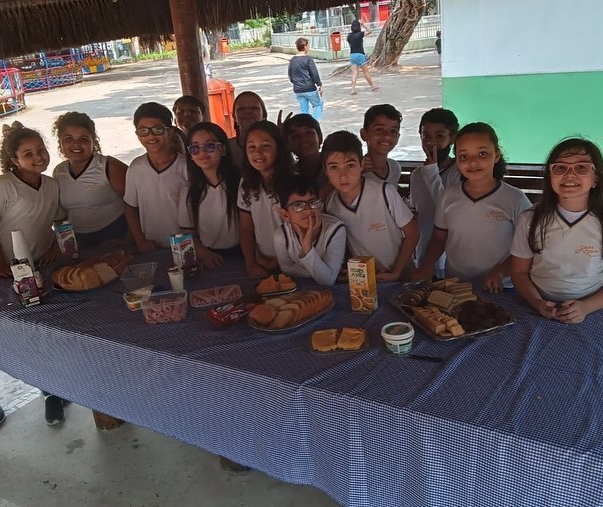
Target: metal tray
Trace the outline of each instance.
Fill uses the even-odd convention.
[[[334,308],[336,303],[333,299],[330,304],[325,308],[321,311],[301,321],[294,324],[294,325],[279,329],[271,329],[266,327],[260,326],[256,324],[248,318],[248,323],[250,327],[257,330],[270,333],[285,333],[296,329],[322,316]]]
[[[516,323],[514,318],[505,308],[505,310],[509,316],[509,321],[503,324],[491,327],[468,332],[465,333],[459,336],[441,336],[432,332],[419,321],[415,317],[410,306],[402,303],[408,295],[407,292],[404,292],[389,298],[389,303],[398,310],[417,328],[430,337],[440,341],[449,341],[464,338],[476,338],[491,334],[495,334],[505,327]],[[482,298],[478,298],[478,301],[487,301]],[[450,316],[456,317],[454,314]]]

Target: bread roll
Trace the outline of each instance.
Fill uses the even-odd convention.
[[[114,269],[110,267],[107,263],[96,263],[93,267],[97,274],[100,279],[102,285],[107,284],[117,279],[118,276]]]

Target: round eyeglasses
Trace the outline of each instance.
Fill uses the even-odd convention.
[[[287,205],[286,208],[290,208],[296,212],[301,212],[305,211],[308,207],[313,210],[320,209],[323,204],[323,199],[314,199],[309,201],[297,201]]]
[[[579,162],[574,164],[560,163],[554,163],[549,166],[550,173],[556,176],[562,176],[568,173],[570,169],[577,175],[584,176],[589,174],[595,167],[593,163],[585,162]]]
[[[223,144],[218,142],[209,142],[202,145],[196,144],[188,146],[187,149],[191,156],[196,156],[202,152],[209,153],[213,153]]]
[[[136,134],[140,137],[145,137],[152,133],[155,136],[159,136],[164,134],[169,128],[161,125],[160,127],[140,127],[135,130]]]

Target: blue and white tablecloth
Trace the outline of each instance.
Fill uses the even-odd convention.
[[[28,383],[81,404],[190,443],[265,472],[284,481],[316,485],[343,505],[376,507],[427,506],[603,506],[603,313],[592,314],[582,325],[567,325],[538,318],[512,291],[490,297],[513,313],[517,322],[496,335],[440,343],[418,332],[412,353],[445,358],[440,364],[393,356],[384,349],[379,334],[381,325],[401,317],[386,301],[400,289],[395,283],[379,285],[380,308],[372,317],[351,313],[346,284],[334,287],[336,309],[312,323],[285,335],[256,332],[244,323],[228,328],[215,328],[200,309],[189,308],[185,322],[152,326],[145,323],[141,312],[130,312],[123,303],[121,282],[81,294],[52,292],[39,307],[24,309],[17,304],[7,280],[0,283],[0,369]],[[364,326],[370,331],[371,347],[358,353],[319,355],[310,351],[309,338],[314,329],[343,325]],[[186,283],[188,290],[238,282],[248,294],[252,289],[240,262],[229,262],[221,271],[205,271]],[[160,261],[156,284],[167,286],[168,251],[140,258]]]

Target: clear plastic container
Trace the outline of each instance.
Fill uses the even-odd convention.
[[[178,291],[166,291],[154,293],[142,299],[142,308],[144,317],[147,323],[152,324],[156,324],[182,321],[186,318],[187,310],[187,290],[180,290]]]
[[[157,262],[148,262],[146,263],[132,264],[126,267],[120,278],[126,289],[130,292],[135,290],[152,284],[157,266]]]

